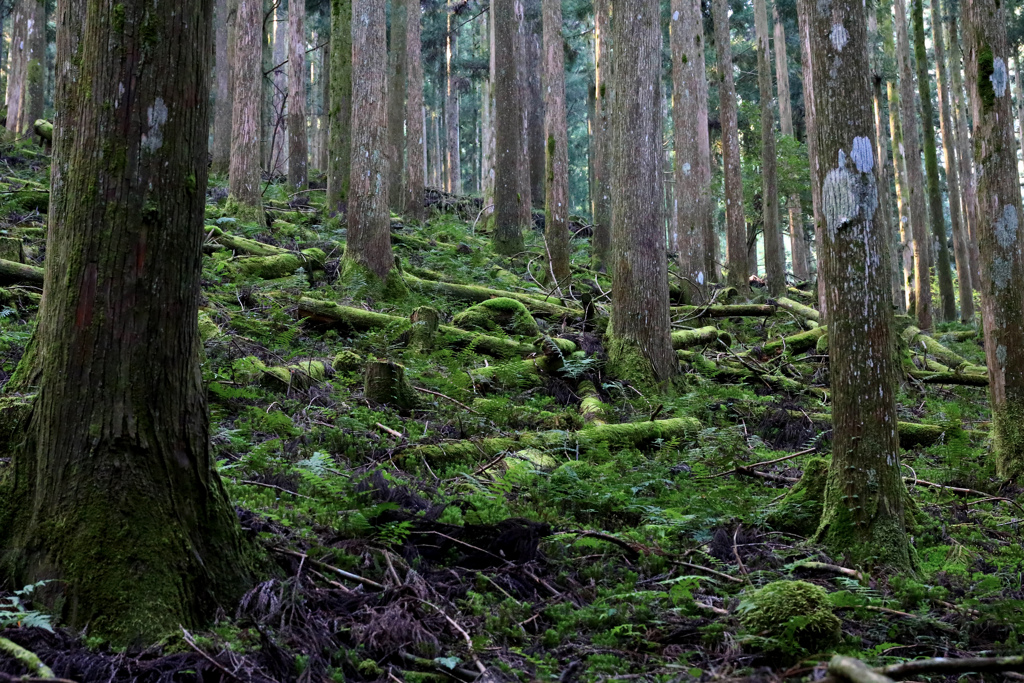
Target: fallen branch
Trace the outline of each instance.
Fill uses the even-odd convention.
[[[344,578],[348,579],[379,590],[384,590],[385,588],[382,584],[346,571],[310,557],[305,554],[276,546],[271,546],[270,549],[274,552],[302,559],[322,568],[333,572]]]
[[[671,333],[671,338],[673,349],[679,350],[701,345],[710,344],[720,340],[727,346],[731,346],[731,337],[728,333],[723,332],[712,326],[692,330],[687,330],[675,331]]]
[[[54,678],[54,674],[52,670],[43,663],[37,655],[30,651],[4,637],[0,637],[0,652],[4,653],[13,658],[27,668],[32,675],[44,678]]]
[[[785,309],[807,320],[816,323],[820,323],[820,313],[816,309],[786,297],[782,297],[776,300],[776,304],[780,307]]]

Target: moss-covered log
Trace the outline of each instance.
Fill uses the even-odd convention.
[[[921,446],[925,447],[933,445],[944,438],[952,438],[964,435],[964,430],[959,428],[925,424],[904,422],[900,421],[897,425],[900,447],[906,449]],[[814,413],[807,415],[798,411],[789,411],[792,417],[799,419],[804,419],[808,417],[815,422],[831,423],[832,415],[825,413]]]
[[[535,336],[539,334],[538,325],[525,305],[520,301],[506,297],[498,297],[481,302],[458,314],[452,320],[453,326],[469,331],[502,332],[519,336]]]
[[[245,383],[258,383],[270,389],[281,390],[295,389],[304,390],[324,381],[327,376],[327,368],[323,362],[310,360],[304,361],[286,366],[268,366],[255,356],[249,356],[235,361],[232,367],[234,380]]]
[[[935,339],[914,326],[908,326],[903,332],[901,336],[913,352],[919,352],[923,345],[925,353],[931,356],[953,369],[974,365],[943,345]]]
[[[34,123],[34,130],[36,134],[48,143],[52,144],[53,138],[53,124],[45,119],[37,119]]]
[[[761,348],[761,357],[768,357],[776,355],[784,350],[791,355],[807,351],[815,347],[819,338],[827,333],[827,325],[779,339],[774,339],[763,344]],[[746,355],[753,355],[752,351]]]
[[[706,318],[751,317],[769,317],[776,314],[776,307],[765,304],[734,304],[736,305],[684,306],[675,306],[671,307],[672,316],[680,316]]]
[[[732,340],[730,335],[717,329],[716,327],[710,326],[692,330],[687,330],[675,331],[671,333],[672,347],[677,350],[689,348],[695,346],[706,344],[713,344],[717,341],[722,341],[727,347],[731,345]]]
[[[820,312],[811,307],[787,297],[781,297],[775,302],[781,307],[801,317],[806,320],[815,322],[816,323],[820,322]]]
[[[718,381],[743,383],[755,386],[767,386],[773,389],[793,393],[800,393],[806,390],[805,386],[799,382],[788,377],[777,375],[760,375],[746,367],[739,364],[722,361],[716,362],[704,357],[700,352],[680,350],[677,355],[681,361],[685,363],[694,371],[704,377]]]
[[[0,237],[0,259],[18,263],[25,263],[25,253],[23,240],[18,237],[6,237]]]
[[[269,256],[246,256],[236,258],[228,262],[228,270],[237,276],[245,278],[275,279],[290,276],[300,268],[304,268],[308,271],[322,270],[326,261],[326,254],[318,248],[310,248],[297,253],[287,252]]]
[[[264,257],[291,254],[289,250],[284,248],[262,243],[254,240],[228,233],[215,226],[206,226],[208,240],[233,251],[252,256],[259,256]]]
[[[0,286],[15,285],[25,285],[42,286],[43,282],[44,270],[41,268],[8,260],[0,259]]]
[[[454,299],[479,303],[495,298],[502,297],[513,299],[522,303],[534,314],[553,320],[574,320],[583,318],[583,310],[571,308],[536,297],[524,294],[491,289],[483,287],[425,280],[407,275],[406,280],[409,287],[422,293],[445,296]]]
[[[586,422],[597,425],[607,424],[608,407],[602,400],[594,384],[589,381],[582,381],[578,387],[578,394],[581,399],[579,410],[580,414]]]
[[[981,374],[953,372],[928,372],[916,370],[910,370],[906,374],[914,379],[926,384],[937,384],[971,386],[980,387],[987,387],[989,383],[987,374]]]

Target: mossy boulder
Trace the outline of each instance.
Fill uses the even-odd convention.
[[[456,315],[451,322],[454,326],[465,330],[491,332],[503,331],[511,335],[526,336],[537,336],[540,331],[538,325],[524,304],[514,299],[498,297],[477,304]]]
[[[781,580],[770,583],[757,590],[742,601],[740,607],[740,621],[750,634],[758,637],[758,646],[764,650],[793,651],[795,645],[810,653],[821,653],[836,645],[841,639],[841,620],[834,615],[826,590],[809,582]],[[763,639],[769,639],[767,648]]]
[[[826,458],[816,457],[810,459],[806,464],[800,481],[791,489],[778,506],[769,513],[765,522],[774,529],[807,537],[813,535],[817,529],[822,516],[829,462]]]

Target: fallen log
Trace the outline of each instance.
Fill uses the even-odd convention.
[[[784,350],[791,354],[805,352],[815,347],[819,338],[827,334],[827,326],[822,326],[813,329],[783,338],[775,339],[767,342],[760,347],[760,357],[768,357],[776,355]],[[755,357],[753,350],[743,355]]]
[[[53,124],[45,119],[37,119],[34,123],[33,127],[36,134],[48,143],[52,143],[53,139]]]
[[[542,300],[533,296],[520,293],[497,290],[471,285],[464,285],[426,280],[407,274],[405,279],[407,284],[411,289],[428,294],[445,296],[450,298],[477,303],[500,297],[513,299],[522,303],[533,313],[549,319],[560,320],[565,319],[574,320],[583,318],[583,311]]]
[[[777,305],[809,321],[816,323],[820,323],[820,312],[811,307],[786,297],[781,297],[776,300]]]
[[[584,421],[592,424],[599,425],[607,424],[607,406],[601,399],[594,384],[589,381],[581,381],[577,389],[581,399],[579,411]]]
[[[670,309],[673,316],[681,315],[689,317],[706,318],[751,317],[770,317],[776,313],[776,307],[765,304],[734,304],[736,305],[682,306],[674,306]]]
[[[676,356],[682,361],[687,364],[700,375],[722,382],[741,382],[746,384],[767,386],[774,390],[795,393],[802,393],[807,389],[804,385],[790,378],[777,375],[760,374],[742,365],[720,361],[716,362],[704,357],[700,352],[679,350]]]
[[[29,285],[42,286],[44,278],[44,269],[38,267],[6,260],[0,258],[0,286],[17,285]]]
[[[919,445],[925,447],[933,445],[946,436],[955,437],[967,434],[973,434],[960,428],[926,424],[905,422],[899,421],[897,425],[900,448],[909,449]],[[810,418],[813,422],[831,423],[832,415],[825,413],[816,413],[806,414],[799,411],[788,411],[793,418]]]
[[[305,390],[324,381],[327,376],[327,367],[323,362],[309,360],[286,366],[268,366],[255,356],[248,356],[235,361],[232,368],[235,380],[244,383],[257,383],[268,388],[278,390],[287,390],[292,389]]]
[[[266,244],[243,237],[230,234],[215,226],[206,226],[207,234],[207,239],[230,250],[252,256],[273,256],[291,254],[289,250],[272,245]]]
[[[918,328],[912,325],[906,328],[901,335],[903,339],[912,349],[917,345],[923,346],[925,353],[953,369],[974,366],[970,362],[946,347],[932,337],[924,333]]]
[[[267,256],[249,256],[237,257],[228,262],[228,270],[236,276],[247,277],[252,277],[269,280],[290,276],[301,267],[309,271],[316,270],[322,270],[326,261],[326,254],[318,248],[310,248],[297,253],[288,252]]]
[[[673,349],[679,350],[689,348],[694,346],[710,344],[720,340],[727,346],[731,346],[731,337],[728,333],[723,332],[712,326],[691,330],[685,330],[675,331],[671,333],[671,337]]]
[[[987,387],[989,383],[988,376],[980,374],[971,373],[949,372],[930,372],[915,370],[909,370],[906,375],[925,384],[937,384],[971,386],[980,387]]]
[[[944,657],[906,661],[881,667],[871,668],[858,659],[836,655],[830,661],[828,668],[829,676],[824,679],[822,683],[837,683],[841,681],[852,683],[889,683],[893,681],[933,674],[947,677],[971,673],[1024,672],[1024,655],[998,657],[956,658]]]

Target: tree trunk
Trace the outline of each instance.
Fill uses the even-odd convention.
[[[456,78],[454,62],[457,50],[457,26],[454,20],[454,1],[448,1],[446,41],[445,118],[447,142],[447,166],[448,174],[446,182],[446,189],[453,194],[462,194],[461,169],[461,148],[460,133],[459,88]]]
[[[349,192],[352,139],[351,119],[352,115],[352,0],[331,0],[331,44],[329,116],[329,131],[326,208],[331,215],[346,212]]]
[[[805,124],[809,166],[812,170],[817,167],[819,157],[817,149],[816,117],[810,43],[810,0],[797,0],[797,9],[801,48],[801,60],[803,72],[803,88],[805,108]],[[817,287],[819,311],[823,322],[828,318],[827,285],[824,279],[825,274],[822,265],[822,251],[823,239],[822,234],[823,218],[821,212],[822,200],[819,183],[811,182],[812,211],[814,225]]]
[[[272,100],[271,123],[269,133],[271,137],[270,159],[268,165],[271,176],[288,175],[288,141],[287,110],[290,104],[288,97],[289,87],[287,75],[288,41],[287,18],[283,1],[274,0],[276,8],[273,19],[272,28],[273,41],[271,65],[274,69],[271,80]]]
[[[936,274],[940,290],[941,320],[951,321],[956,319],[956,295],[954,291],[946,233],[941,191],[939,180],[935,130],[933,121],[934,113],[929,76],[929,65],[926,52],[923,12],[923,0],[911,0],[918,88],[921,102],[921,115],[922,135],[929,209],[928,210],[937,256]]]
[[[970,89],[978,167],[978,234],[981,257],[983,323],[993,422],[992,430],[998,475],[1006,479],[1019,480],[1024,474],[1024,434],[1020,427],[1024,414],[1024,264],[1019,243],[1019,223],[1022,210],[1013,127],[1013,109],[1009,94],[1007,61],[1010,55],[1006,31],[1006,17],[1003,5],[995,0],[965,0],[964,5],[965,62]]]
[[[215,101],[211,171],[220,174],[227,173],[230,165],[232,106],[233,98],[231,73],[234,44],[231,40],[234,36],[233,25],[237,11],[238,0],[216,0],[215,33]]]
[[[425,217],[424,199],[425,165],[425,137],[423,107],[423,95],[424,79],[421,52],[421,9],[420,0],[404,0],[406,4],[406,60],[407,94],[405,119],[407,123],[407,152],[404,188],[404,213],[412,221],[422,222]]]
[[[712,0],[712,4],[719,83],[720,119],[722,130],[722,143],[725,184],[725,198],[728,282],[742,294],[749,293],[749,270],[746,227],[743,206],[743,194],[736,99],[729,28],[728,5],[727,0]]]
[[[229,182],[230,204],[234,205],[236,215],[239,219],[265,226],[266,220],[262,207],[260,150],[262,81],[263,77],[261,66],[263,13],[261,0],[239,0],[235,26],[234,96],[232,122],[232,145],[229,172]]]
[[[62,622],[123,645],[154,639],[203,622],[218,606],[236,600],[248,584],[249,572],[238,522],[214,468],[209,447],[208,415],[199,364],[200,343],[197,325],[203,215],[207,176],[212,2],[125,0],[119,5],[63,0],[58,3],[58,64],[70,65],[76,55],[84,55],[91,79],[58,83],[56,108],[72,134],[58,133],[54,164],[62,173],[53,177],[46,281],[36,337],[41,362],[38,394],[24,429],[24,439],[6,482],[0,530],[4,569],[18,586],[44,579],[54,580],[42,594],[53,605],[63,605]],[[145,26],[162,26],[161,40],[152,40]],[[65,65],[63,77],[78,68]]]
[[[493,211],[494,191],[495,141],[494,114],[495,55],[494,50],[493,12],[488,12],[486,27],[487,35],[486,39],[489,55],[489,62],[488,79],[481,84],[481,131],[482,145],[481,178],[483,201],[483,215],[489,218]]]
[[[888,167],[888,133],[882,111],[882,75],[876,70],[872,77],[873,110],[876,141],[876,178],[878,189],[878,209],[876,213],[878,228],[887,239],[890,257],[890,288],[893,305],[897,308],[905,301],[900,271],[895,256],[897,252],[896,232],[892,223],[892,213],[890,202]]]
[[[828,6],[818,6],[809,14],[819,159],[824,162],[814,169],[814,181],[821,186],[825,224],[823,250],[830,314],[828,330],[833,410],[833,446],[823,514],[817,536],[829,546],[860,560],[871,558],[883,564],[909,569],[912,563],[904,519],[904,505],[908,497],[900,470],[895,393],[896,381],[888,245],[888,238],[876,223],[877,191],[874,170],[873,118],[866,14],[861,0],[835,0]]]
[[[326,175],[330,164],[330,132],[330,89],[331,44],[330,29],[329,27],[322,41],[327,43],[322,49],[321,53],[320,70],[318,76],[320,90],[319,137],[320,142],[317,157],[317,169]]]
[[[389,161],[387,153],[387,77],[386,0],[354,0],[352,8],[352,101],[360,105],[353,107],[351,123],[351,180],[347,238],[344,259],[346,269],[355,267],[386,284],[394,264],[390,235],[390,214],[388,196]]]
[[[931,238],[928,234],[924,176],[921,161],[921,144],[917,126],[918,112],[915,103],[916,96],[907,29],[905,0],[895,0],[894,7],[897,42],[896,49],[900,80],[900,98],[904,156],[907,172],[908,205],[913,247],[915,269],[914,284],[914,310],[921,327],[925,329],[932,329],[931,275],[932,259]]]
[[[546,154],[545,102],[542,93],[541,77],[544,67],[542,55],[542,0],[519,0],[524,12],[524,40],[525,52],[524,69],[522,76],[526,106],[525,112],[526,138],[530,194],[532,199],[531,204],[541,209],[545,200]]]
[[[569,230],[569,172],[567,119],[565,86],[564,47],[562,24],[562,0],[543,0],[543,40],[545,120],[547,167],[545,189],[545,247],[551,284],[559,291],[571,284],[571,254]]]
[[[660,84],[662,40],[658,0],[636,0],[618,11],[615,27],[616,63],[615,69],[616,95],[612,107],[614,158],[628,160],[629,164],[613,164],[612,184],[613,288],[609,351],[609,370],[612,375],[648,386],[667,381],[678,372],[678,363],[671,344],[668,281],[663,207],[661,89]]]
[[[292,0],[289,6],[288,69],[289,94],[288,99],[288,150],[289,154],[288,173],[288,184],[293,192],[304,190],[308,183],[308,145],[307,138],[306,103],[305,22],[306,8],[303,0]]]
[[[611,218],[610,199],[611,153],[609,115],[612,94],[611,25],[611,0],[594,0],[595,27],[594,32],[595,74],[595,127],[592,133],[592,147],[594,154],[591,162],[594,167],[594,231],[592,239],[592,253],[593,267],[600,272],[604,270],[610,258],[611,232]]]
[[[940,127],[948,192],[950,220],[958,278],[958,288],[961,322],[969,324],[974,320],[974,306],[968,244],[961,219],[959,174],[955,154],[955,144],[950,109],[950,91],[942,26],[942,11],[941,0],[932,0],[932,39],[935,57],[937,90],[940,115]]]
[[[518,0],[492,0],[496,54],[495,106],[496,153],[493,245],[498,254],[511,255],[524,251],[522,230],[531,226],[530,192],[524,147],[523,104],[521,93],[521,72],[523,68],[523,26],[521,5],[517,12]]]
[[[7,118],[7,129],[18,135],[32,135],[35,121],[43,117],[46,43],[45,34],[45,7],[41,0],[17,0],[13,10],[10,67],[7,94],[8,113]]]
[[[444,189],[443,174],[443,164],[441,148],[440,117],[439,113],[435,111],[431,113],[432,126],[433,132],[433,162],[431,170],[433,186],[439,189]]]
[[[773,68],[770,50],[770,35],[765,0],[754,0],[755,24],[757,41],[759,102],[761,125],[761,143],[762,208],[766,281],[770,296],[780,296],[786,291],[785,250],[780,229],[777,184],[777,171],[774,102]]]
[[[399,213],[403,212],[405,199],[402,189],[403,174],[405,167],[404,157],[405,149],[405,109],[407,82],[407,58],[406,41],[407,37],[405,0],[392,0],[391,7],[390,43],[388,55],[389,63],[388,141],[389,175],[389,199],[392,211]]]
[[[682,274],[701,289],[715,279],[715,261],[712,216],[710,152],[708,124],[708,90],[705,65],[703,23],[699,0],[673,0],[670,38],[672,51],[674,143],[675,147],[675,174],[674,209],[677,217],[679,234],[678,257]]]
[[[780,126],[783,135],[795,137],[794,133],[786,40],[784,26],[779,16],[778,7],[774,6],[773,11],[774,27],[776,76],[779,106]],[[810,279],[810,271],[808,247],[804,230],[804,221],[799,193],[788,197],[788,209],[793,275],[799,281],[806,281]]]
[[[1019,139],[1022,156],[1021,157],[1024,161],[1024,88],[1022,88],[1022,79],[1021,60],[1019,52],[1019,46],[1015,46],[1012,50],[1014,54],[1013,62],[1015,69],[1015,75],[1017,90],[1017,124],[1020,132]]]
[[[7,109],[6,128],[11,133],[18,134],[19,115],[24,97],[25,77],[25,31],[27,23],[26,13],[27,3],[32,0],[18,0],[14,5],[11,11],[11,20],[9,57],[8,61],[5,100]]]

